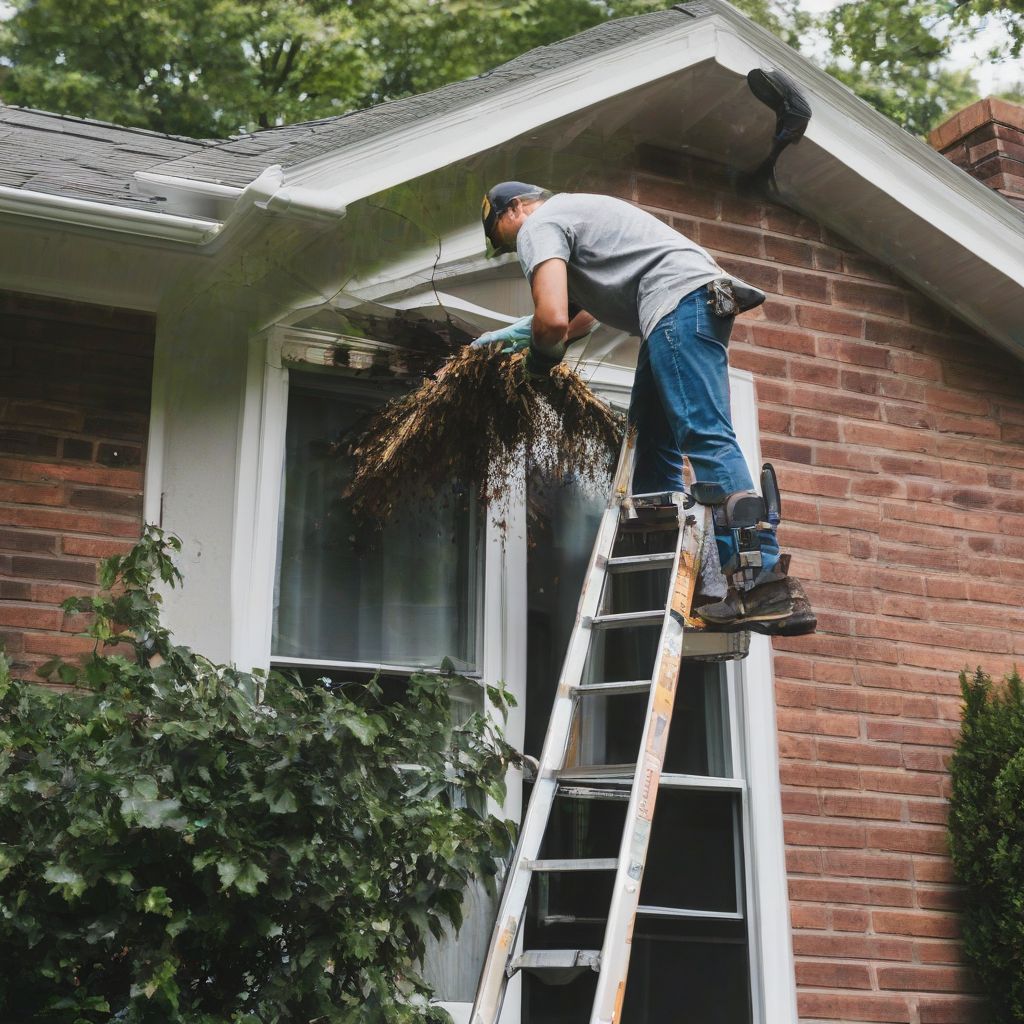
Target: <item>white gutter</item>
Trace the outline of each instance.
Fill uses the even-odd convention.
[[[218,233],[222,225],[214,220],[173,215],[149,210],[128,208],[94,201],[31,191],[9,186],[0,186],[0,215],[12,215],[140,236],[148,238],[194,245],[203,245]]]
[[[220,198],[235,198],[234,207],[225,220],[176,215],[160,211],[140,209],[0,185],[0,215],[17,216],[133,236],[146,239],[184,244],[204,249],[223,235],[226,229],[235,225],[255,209],[322,221],[335,221],[345,216],[346,205],[319,190],[284,185],[284,171],[279,164],[269,167],[243,190],[214,186],[212,194]],[[191,192],[205,192],[206,186],[192,181]]]

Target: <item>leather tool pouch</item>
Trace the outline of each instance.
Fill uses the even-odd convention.
[[[756,288],[730,278],[718,278],[708,285],[708,303],[715,315],[723,318],[732,317],[762,304],[766,298],[765,293]]]

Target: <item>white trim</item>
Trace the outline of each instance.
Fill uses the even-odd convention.
[[[168,381],[170,368],[170,344],[162,339],[158,328],[155,336],[149,425],[147,437],[143,492],[143,523],[162,527],[163,483],[167,436],[166,430]]]
[[[274,587],[288,397],[288,373],[280,360],[280,342],[272,332],[251,339],[239,428],[231,570],[231,635],[230,660],[244,670],[270,667]]]
[[[272,655],[269,660],[272,667],[321,669],[326,670],[349,670],[361,672],[380,672],[385,674],[408,675],[423,672],[439,672],[439,665],[402,665],[316,658],[307,658]],[[477,670],[470,671],[456,668],[457,673],[467,678],[480,679],[482,674]]]
[[[766,637],[753,635],[748,658],[729,664],[727,673],[734,730],[734,757],[739,754],[743,761],[732,768],[747,779],[747,788],[742,798],[744,817],[744,867],[746,879],[752,1003],[756,1024],[790,1024],[797,1020],[795,969],[792,951],[779,770],[771,643]],[[731,397],[734,426],[753,479],[759,479],[760,461],[756,396],[753,378],[749,371],[730,370]]]
[[[659,78],[664,77],[715,55],[715,27],[712,19],[694,21],[681,17],[677,29],[650,35],[588,58],[577,60],[494,93],[485,100],[454,109],[391,132],[383,132],[350,147],[291,167],[288,172],[289,182],[335,194],[342,202],[349,203],[490,149],[532,129]]]
[[[201,245],[215,236],[221,226],[219,222],[206,219],[173,215],[161,212],[132,208],[59,195],[35,192],[16,187],[0,185],[0,215],[40,219],[56,223],[117,232],[159,240]]]

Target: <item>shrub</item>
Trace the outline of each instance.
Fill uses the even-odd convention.
[[[187,1024],[448,1020],[447,1014],[428,1005],[429,990],[417,971],[427,933],[458,923],[467,880],[480,876],[492,886],[498,859],[509,852],[513,825],[483,811],[487,797],[502,800],[504,772],[514,753],[483,712],[453,725],[453,694],[479,684],[454,676],[414,674],[399,699],[389,699],[380,683],[303,685],[295,677],[241,673],[175,645],[160,624],[156,576],[171,586],[181,581],[170,557],[178,542],[151,528],[131,554],[104,563],[102,596],[68,602],[68,610],[93,612],[97,651],[78,667],[56,661],[43,668],[69,692],[12,680],[0,658],[0,1020],[96,1024],[104,1022]],[[488,687],[489,699],[503,711],[509,699],[501,689]]]
[[[1020,1024],[1024,1019],[1024,685],[1017,671],[999,688],[980,669],[973,677],[960,675],[964,701],[962,733],[951,766],[953,786],[950,826],[951,851],[957,876],[966,887],[966,904],[963,917],[965,951],[991,1001],[991,1024]]]

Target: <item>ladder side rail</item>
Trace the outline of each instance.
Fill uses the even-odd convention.
[[[558,787],[556,772],[562,765],[569,738],[575,702],[573,692],[582,676],[591,640],[590,620],[597,614],[607,575],[607,564],[617,536],[621,505],[628,492],[635,450],[635,431],[627,429],[614,477],[611,497],[601,520],[587,569],[576,618],[555,695],[533,791],[524,815],[516,847],[504,886],[495,923],[470,1017],[471,1024],[496,1024],[504,998],[508,966],[515,952],[516,940],[521,926],[532,874],[530,863],[536,860]]]
[[[658,790],[678,683],[685,617],[690,607],[699,567],[700,546],[707,526],[707,510],[703,509],[703,529],[699,529],[696,514],[683,512],[682,496],[678,494],[680,527],[664,622],[659,644],[654,680],[648,704],[648,716],[627,810],[616,875],[600,961],[601,966],[590,1019],[591,1024],[617,1024],[620,1019],[631,950],[634,926]]]

